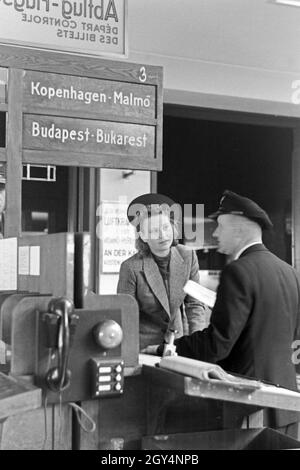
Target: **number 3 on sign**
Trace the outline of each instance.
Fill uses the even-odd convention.
[[[145,82],[147,80],[147,76],[145,67],[143,66],[142,66],[139,71],[140,72],[139,76],[139,80],[142,82]]]

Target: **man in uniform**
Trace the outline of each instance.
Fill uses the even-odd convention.
[[[272,227],[272,223],[265,211],[253,201],[227,190],[223,194],[218,211],[210,216],[217,219],[218,225],[213,235],[217,239],[219,252],[228,255],[230,261],[222,272],[215,305],[212,312],[210,325],[205,330],[195,332],[191,335],[179,338],[175,342],[178,355],[218,364],[227,371],[270,382],[297,391],[295,366],[292,360],[292,343],[296,337],[300,304],[300,285],[296,271],[288,264],[270,252],[262,243],[262,231]],[[297,423],[299,416],[296,412],[267,410],[265,425],[278,429],[297,438]]]

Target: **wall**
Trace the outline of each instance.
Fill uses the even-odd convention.
[[[292,82],[300,78],[300,43],[299,38],[300,8],[277,5],[271,0],[187,0],[183,1],[179,0],[129,0],[129,60],[140,63],[160,65],[164,66],[164,102],[206,107],[278,114],[294,116],[300,116],[300,105],[296,106],[290,101],[293,92]]]

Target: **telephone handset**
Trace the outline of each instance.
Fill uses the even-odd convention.
[[[74,329],[76,325],[78,318],[73,312],[74,308],[73,302],[64,297],[52,299],[49,303],[48,326],[51,322],[51,316],[58,320],[55,322],[58,327],[55,332],[55,341],[57,349],[57,355],[58,359],[57,366],[50,369],[47,373],[45,379],[47,385],[50,390],[57,393],[61,392],[67,388],[70,384],[71,373],[68,369],[68,362],[71,343],[71,336],[70,331],[74,335]]]

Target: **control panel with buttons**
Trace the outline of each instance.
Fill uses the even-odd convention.
[[[120,359],[106,359],[95,357],[90,359],[92,370],[91,376],[92,380],[92,388],[91,392],[92,398],[96,398],[102,396],[108,396],[119,395],[123,393],[124,383],[124,361]]]

